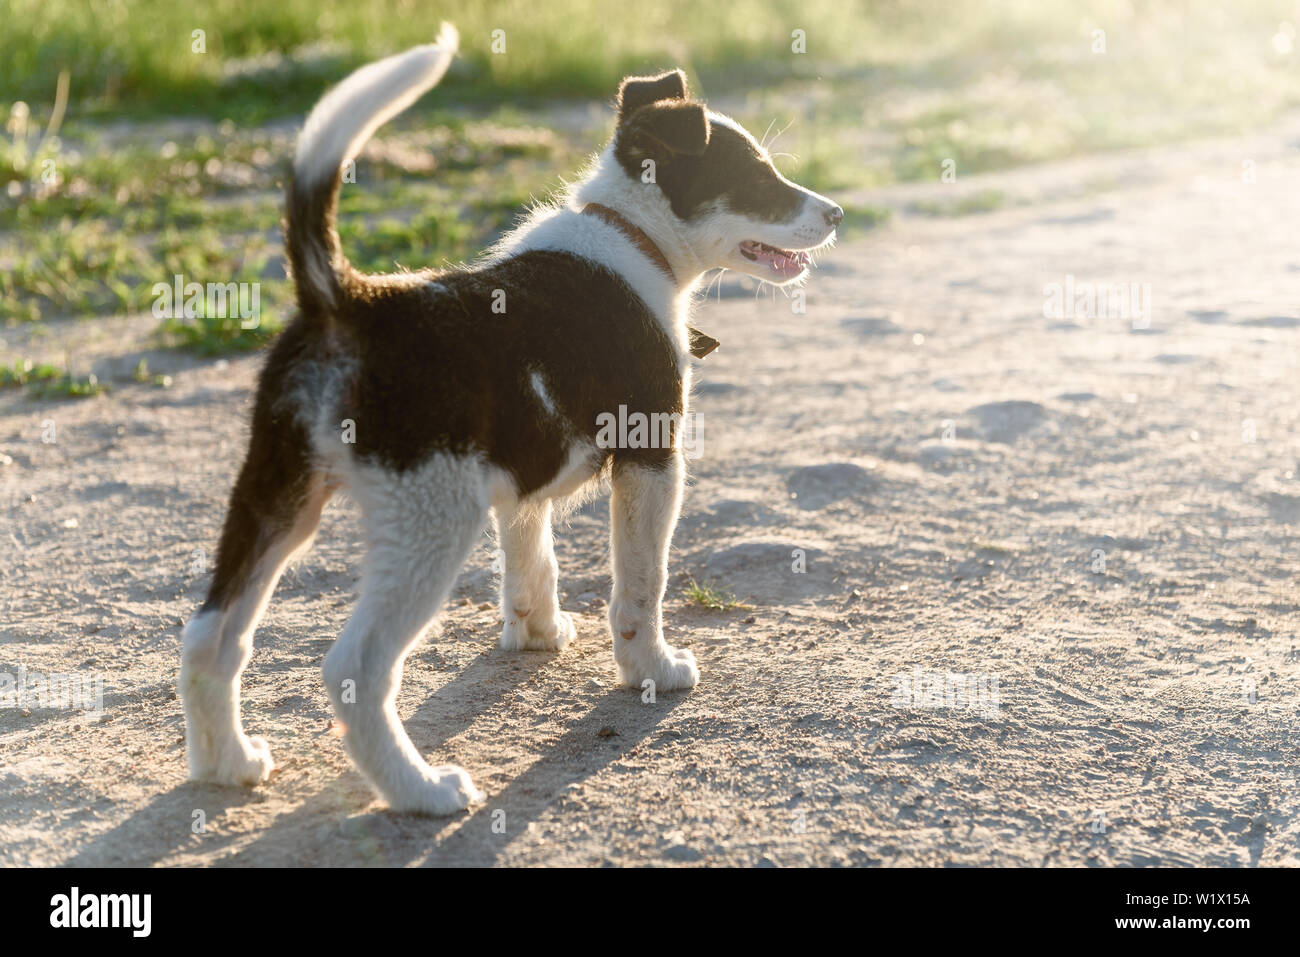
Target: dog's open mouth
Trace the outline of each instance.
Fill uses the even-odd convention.
[[[739,246],[739,251],[746,259],[763,264],[775,275],[784,280],[798,276],[808,268],[811,262],[809,254],[805,251],[790,251],[755,241],[742,241]]]

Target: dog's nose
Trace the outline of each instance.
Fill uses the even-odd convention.
[[[832,227],[837,227],[842,222],[844,214],[842,208],[838,206],[834,206],[824,214],[826,222]]]

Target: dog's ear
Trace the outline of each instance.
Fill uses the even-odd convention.
[[[618,134],[619,146],[662,163],[670,161],[674,156],[698,156],[704,153],[709,141],[711,130],[706,108],[697,102],[668,100],[654,102],[635,111],[620,127]]]
[[[653,77],[628,77],[621,83],[618,95],[618,116],[621,123],[642,107],[661,100],[684,100],[688,97],[685,73],[678,69]]]

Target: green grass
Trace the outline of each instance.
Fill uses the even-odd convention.
[[[68,372],[59,377],[35,383],[29,391],[32,396],[39,399],[90,398],[101,394],[107,391],[107,387],[99,383],[95,375],[79,376]]]
[[[691,603],[710,610],[715,611],[749,610],[753,607],[736,599],[733,593],[721,586],[710,583],[701,584],[692,578],[689,582],[686,591],[686,599]]]
[[[96,376],[92,374],[83,376],[75,374],[67,367],[62,368],[48,363],[35,363],[29,359],[18,359],[6,367],[0,367],[0,387],[26,387],[29,395],[36,398],[48,399],[55,398],[86,398],[98,395],[106,391],[106,386],[100,384]]]
[[[831,64],[857,64],[867,51],[887,49],[902,31],[924,37],[925,17],[896,2],[869,7],[832,0],[734,0],[726,5],[669,0],[648,4],[612,4],[604,0],[566,0],[541,4],[522,0],[445,0],[435,5],[409,0],[279,0],[271,4],[249,0],[131,0],[125,3],[90,0],[0,0],[0,22],[24,25],[0,34],[0,61],[8,64],[8,94],[35,102],[51,96],[59,69],[70,70],[73,96],[85,109],[100,111],[135,109],[256,118],[299,110],[317,97],[323,84],[370,60],[434,37],[441,19],[452,21],[461,33],[461,63],[447,83],[447,95],[457,100],[512,100],[558,95],[610,96],[617,76],[671,64],[712,71],[744,71],[748,80],[787,76],[792,69],[812,76]],[[806,54],[793,54],[791,34],[796,28],[807,32]],[[494,31],[504,31],[505,51],[494,48]],[[193,33],[202,29],[202,53]]]
[[[131,376],[136,383],[149,384],[162,388],[169,388],[173,383],[172,377],[165,374],[152,374],[149,370],[146,358],[141,358]]]
[[[434,36],[440,18],[458,25],[462,52],[440,89],[382,132],[341,194],[339,226],[347,256],[361,269],[380,271],[455,263],[470,258],[506,228],[531,200],[552,191],[608,133],[609,112],[541,111],[541,102],[568,96],[584,106],[611,100],[621,75],[681,65],[700,89],[765,139],[786,174],[846,206],[845,238],[887,221],[889,210],[873,201],[870,190],[903,181],[938,181],[946,165],[963,176],[1087,153],[1255,129],[1300,103],[1300,44],[1285,50],[1297,13],[1293,0],[1145,0],[996,0],[975,5],[923,0],[845,3],[840,0],[738,0],[722,6],[682,0],[616,5],[597,0],[526,3],[521,0],[447,0],[433,8],[414,0],[283,0],[272,5],[244,0],[0,0],[0,36],[4,81],[0,114],[0,325],[148,310],[153,286],[181,273],[188,282],[260,282],[264,322],[252,331],[221,317],[161,322],[161,341],[208,356],[259,348],[293,310],[281,263],[281,191],[295,123],[326,87],[360,64]],[[916,203],[913,212],[950,217],[988,211],[1010,201],[994,189]],[[68,394],[92,386],[61,370],[37,383],[64,382]],[[806,31],[806,54],[791,51],[791,31]],[[506,53],[490,50],[495,29],[505,29]],[[1092,51],[1094,29],[1105,29],[1106,53]],[[191,51],[194,29],[206,30],[204,53]]]
[[[834,194],[911,181],[939,182],[946,167],[958,177],[1103,151],[1138,147],[1253,131],[1300,104],[1300,40],[1295,39],[1297,11],[1293,3],[1261,1],[1224,6],[1213,2],[1156,0],[1138,5],[1104,0],[1044,3],[997,0],[980,4],[908,5],[912,13],[932,18],[932,27],[918,43],[909,27],[879,49],[867,47],[852,67],[827,66],[826,82],[813,84],[798,78],[759,87],[734,112],[750,129],[763,130],[775,119],[772,151],[793,154],[782,161],[787,173],[821,191]],[[963,215],[988,207],[959,205],[928,211],[934,215]],[[1093,29],[1105,30],[1105,52],[1093,51]]]
[[[37,363],[28,358],[19,358],[7,366],[0,367],[0,387],[26,388],[29,397],[43,399],[74,398],[89,398],[108,392],[108,386],[101,383],[94,374],[81,375],[73,372],[68,365],[61,367],[51,363]],[[141,358],[131,376],[135,382],[165,388],[172,386],[172,376],[150,373],[146,359]]]
[[[275,317],[292,309],[292,293],[279,272],[282,163],[292,144],[288,135],[226,125],[163,142],[144,136],[106,148],[97,136],[53,152],[57,174],[52,181],[10,181],[18,202],[0,204],[0,325],[42,319],[138,311],[150,308],[153,286],[178,274],[198,282],[261,282],[264,304]],[[492,111],[478,121],[450,117],[431,132],[409,130],[392,139],[393,150],[357,162],[357,182],[345,184],[340,199],[340,230],[351,260],[361,269],[380,271],[467,260],[510,223],[534,195],[543,195],[558,183],[558,171],[577,162],[577,154],[551,131],[504,122],[507,111]],[[167,322],[165,340],[207,355],[258,348],[275,322],[251,334],[223,322]],[[10,173],[30,163],[11,137],[7,163]]]
[[[267,343],[281,329],[281,321],[264,315],[256,328],[244,328],[238,317],[218,316],[202,316],[191,318],[170,318],[163,320],[158,329],[160,339],[164,344],[182,348],[202,356],[211,357],[257,350]]]
[[[5,95],[37,104],[52,102],[59,71],[70,72],[71,116],[169,113],[251,121],[299,112],[318,97],[323,86],[361,64],[435,36],[439,19],[451,20],[461,32],[461,57],[439,93],[439,102],[527,102],[554,96],[610,97],[620,75],[682,65],[713,90],[751,91],[789,80],[825,78],[834,87],[858,77],[868,85],[843,91],[847,109],[868,107],[889,84],[952,90],[973,103],[988,95],[1010,107],[998,126],[1037,125],[1043,116],[1019,112],[1004,88],[1037,84],[1123,97],[1131,92],[1175,97],[1180,104],[1234,99],[1246,111],[1294,90],[1293,66],[1269,47],[1279,23],[1297,16],[1291,0],[1151,0],[1137,5],[1126,0],[996,0],[961,5],[939,0],[848,2],[834,0],[737,0],[724,4],[663,0],[650,4],[612,4],[604,0],[447,0],[431,5],[412,0],[196,0],[180,4],[170,0],[0,0],[0,22],[23,25],[0,32],[0,63],[6,63]],[[953,145],[988,153],[985,163],[1020,149],[1014,138],[984,137],[965,105],[950,117],[966,121],[966,132],[950,128],[943,102],[914,124],[916,162],[924,164]],[[1096,118],[1064,101],[1044,106],[1067,125]],[[1093,29],[1106,30],[1106,54],[1091,52]],[[805,53],[794,53],[793,31],[805,33]],[[505,52],[494,52],[494,31],[504,31]],[[195,30],[204,31],[202,52],[196,52]]]

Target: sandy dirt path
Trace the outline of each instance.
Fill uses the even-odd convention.
[[[279,767],[267,785],[247,792],[186,784],[177,678],[179,627],[200,599],[225,500],[242,452],[256,357],[215,364],[148,350],[149,316],[8,331],[7,352],[75,356],[120,381],[143,353],[176,380],[167,390],[122,381],[97,400],[51,403],[0,392],[0,670],[103,676],[104,715],[41,707],[0,709],[0,864],[116,865],[736,864],[741,865],[1300,865],[1297,601],[1300,441],[1300,168],[1295,125],[1259,139],[1091,160],[963,182],[946,190],[1004,189],[1027,204],[951,221],[907,216],[826,256],[800,316],[786,301],[728,285],[700,310],[698,324],[724,342],[697,377],[704,438],[672,556],[666,630],[701,660],[701,687],[648,702],[617,686],[605,626],[608,502],[600,498],[557,531],[563,607],[576,614],[579,640],[562,654],[500,653],[488,536],[463,575],[441,625],[409,659],[399,705],[414,743],[431,761],[463,764],[488,797],[474,812],[442,820],[390,815],[377,806],[332,732],[318,664],[348,615],[357,579],[356,518],[346,500],[329,507],[314,551],[282,580],[244,680],[244,725],[269,739]],[[1075,282],[1150,284],[1151,320],[1043,317],[1045,285]],[[714,613],[685,601],[689,578],[723,584],[753,607]],[[968,675],[951,699],[923,693],[928,678]],[[870,196],[902,208],[931,186]],[[921,677],[922,694],[903,696],[899,676]]]

